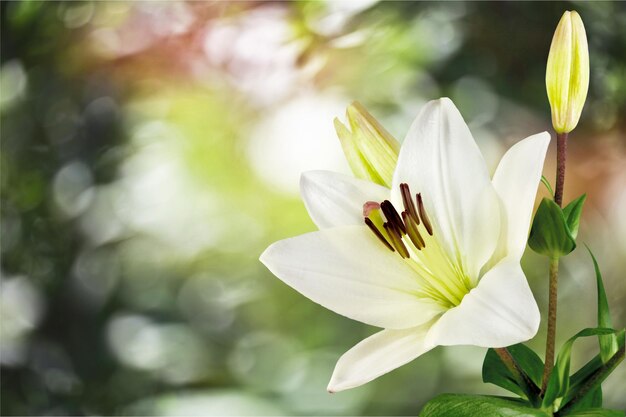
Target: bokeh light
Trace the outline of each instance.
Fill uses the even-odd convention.
[[[0,316],[1,414],[6,415],[94,414],[101,415],[415,415],[427,400],[442,392],[505,394],[498,387],[482,384],[480,372],[484,349],[465,347],[433,350],[418,360],[361,388],[331,395],[325,389],[338,356],[376,330],[335,315],[287,288],[259,263],[258,256],[272,241],[315,230],[298,195],[300,173],[313,168],[349,172],[333,128],[333,118],[343,119],[347,104],[358,99],[401,141],[423,102],[449,95],[464,115],[492,170],[507,147],[531,134],[550,129],[550,113],[544,87],[545,64],[553,30],[564,10],[577,9],[586,24],[591,54],[591,86],[582,120],[571,138],[565,200],[588,193],[580,235],[600,259],[616,327],[626,324],[626,142],[626,7],[620,2],[483,3],[479,2],[388,2],[364,1],[234,2],[166,1],[1,2],[0,123],[1,239]],[[565,261],[560,295],[558,340],[565,341],[576,329],[594,325],[595,287],[592,265],[583,247]],[[542,311],[547,305],[546,261],[528,251],[522,263]],[[605,406],[624,409],[625,366],[604,384]],[[595,354],[596,343],[584,340],[575,348],[574,367]],[[530,345],[541,352],[545,333],[544,324]],[[552,181],[555,161],[551,153],[543,173]]]

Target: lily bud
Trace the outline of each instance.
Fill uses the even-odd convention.
[[[349,128],[336,119],[334,121],[335,128],[341,143],[346,158],[353,172],[356,177],[366,179],[387,187],[391,187],[393,175],[397,162],[400,146],[399,142],[358,102],[353,102],[347,109],[346,115]]]
[[[574,11],[565,11],[555,31],[552,41],[547,63],[546,76],[546,86],[552,114],[553,127],[557,133],[567,133],[573,130],[578,122],[587,96],[589,81],[589,57],[587,40],[584,25],[578,13]]]

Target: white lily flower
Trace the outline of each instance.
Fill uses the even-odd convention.
[[[280,279],[310,299],[344,316],[384,329],[356,345],[339,359],[328,387],[330,393],[357,387],[409,362],[438,345],[474,345],[484,347],[502,347],[528,340],[536,334],[540,319],[539,311],[519,263],[526,244],[534,201],[550,136],[545,132],[529,137],[513,146],[503,157],[492,179],[481,154],[460,113],[449,99],[443,98],[426,104],[413,123],[401,148],[391,189],[363,180],[325,171],[308,172],[302,175],[301,192],[306,206],[319,231],[273,243],[261,256],[261,261]]]

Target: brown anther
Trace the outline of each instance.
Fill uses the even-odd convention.
[[[393,205],[389,200],[384,200],[380,205],[381,208],[388,222],[393,225],[397,229],[398,229],[401,235],[406,233],[406,228],[400,216],[396,210]]]
[[[390,244],[380,231],[369,218],[365,217],[367,218],[364,219],[365,223],[380,241],[389,249],[393,252],[395,252],[395,251],[394,247]]]
[[[425,243],[418,230],[418,226],[417,224],[409,213],[405,211],[402,214],[405,224],[407,228],[407,234],[414,245],[419,251],[425,247]]]
[[[383,224],[383,226],[387,232],[391,240],[391,242],[402,258],[409,258],[410,255],[406,247],[402,241],[401,237],[400,232],[393,224],[387,222]]]
[[[419,225],[420,222],[419,217],[412,198],[408,184],[402,183],[400,187],[403,203],[405,209],[410,215],[413,220]]]
[[[428,217],[425,210],[421,195],[419,192],[416,196],[418,204],[419,214],[423,223],[424,223],[424,226],[429,234],[429,235],[433,236],[433,231],[432,226]]]
[[[368,218],[372,211],[380,209],[380,204],[377,202],[372,201],[368,201],[363,204],[363,216]]]

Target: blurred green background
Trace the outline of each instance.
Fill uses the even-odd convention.
[[[315,229],[298,197],[299,173],[311,169],[348,171],[331,123],[353,99],[361,101],[400,141],[421,105],[427,100],[449,95],[461,110],[492,169],[509,145],[551,126],[544,84],[545,63],[554,28],[564,10],[577,9],[586,23],[592,67],[589,97],[579,126],[571,137],[565,201],[588,192],[580,238],[593,248],[601,264],[616,327],[626,322],[626,3],[537,3],[253,2],[1,2],[1,251],[1,414],[308,415],[415,415],[425,401],[441,392],[505,393],[479,381],[484,348],[438,348],[408,365],[358,389],[331,395],[324,390],[338,356],[375,329],[333,314],[300,295],[272,276],[257,260],[270,242]],[[558,337],[561,342],[581,328],[595,325],[595,285],[589,256],[580,248],[565,260],[561,277]],[[527,251],[523,265],[542,311],[547,305],[547,261]],[[605,406],[625,409],[626,366],[622,365],[605,384]],[[578,365],[596,353],[597,341],[585,340],[577,343],[573,361]],[[543,354],[545,323],[530,344]],[[554,180],[553,148],[543,173]]]

